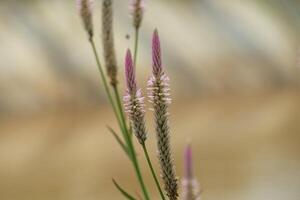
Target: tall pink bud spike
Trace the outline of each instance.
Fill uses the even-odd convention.
[[[182,182],[182,200],[200,200],[201,192],[199,184],[196,178],[194,177],[193,172],[193,166],[192,160],[193,162],[192,153],[192,149],[190,144],[188,144],[185,149],[184,156],[184,176]]]
[[[161,75],[161,74],[163,71],[161,57],[161,52],[160,41],[157,29],[155,29],[153,34],[152,43],[152,65],[153,75],[157,77],[157,76]]]
[[[152,45],[152,75],[148,82],[149,100],[153,105],[154,116],[155,120],[157,141],[158,155],[161,171],[161,176],[164,183],[166,194],[169,198],[169,200],[178,200],[178,183],[175,168],[173,161],[170,142],[170,136],[168,112],[168,106],[171,102],[169,95],[169,79],[167,75],[164,71],[162,67],[160,42],[157,29],[153,32]]]
[[[192,159],[192,149],[190,144],[189,144],[186,146],[184,158],[185,160],[185,177],[192,178],[193,176],[193,169],[192,164],[193,166]]]
[[[134,93],[136,91],[137,87],[135,77],[134,67],[132,57],[131,52],[128,48],[126,55],[125,62],[125,70],[126,80],[127,86],[129,93]]]

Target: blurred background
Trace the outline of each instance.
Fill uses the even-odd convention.
[[[150,42],[153,29],[157,27],[160,33],[163,51],[163,63],[171,78],[173,103],[171,107],[172,144],[178,175],[182,176],[183,149],[187,141],[192,141],[195,159],[195,172],[203,188],[202,198],[209,200],[225,199],[236,200],[280,200],[284,199],[299,200],[300,194],[300,87],[300,1],[296,0],[169,0],[161,1],[146,1],[146,10],[141,31],[138,64],[139,83],[144,90],[150,73],[151,59]],[[108,124],[117,129],[116,123],[102,87],[96,64],[74,2],[70,0],[0,0],[0,180],[0,200],[72,200],[123,199],[110,180],[114,178],[132,193],[138,193],[139,189],[129,162],[106,128]],[[124,91],[123,76],[123,59],[126,48],[133,46],[133,31],[126,1],[115,0],[115,33],[121,91]],[[155,135],[152,126],[152,115],[148,112],[147,119],[149,134],[149,148],[156,167]],[[100,30],[101,0],[96,0],[95,5],[95,24],[97,45],[101,55]],[[141,164],[154,199],[159,198],[142,156]]]

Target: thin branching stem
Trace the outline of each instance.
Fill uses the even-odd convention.
[[[116,106],[110,91],[105,75],[100,61],[96,47],[93,39],[91,38],[90,37],[89,41],[92,47],[92,48],[97,65],[98,68],[101,76],[101,79],[105,89],[105,91],[108,97],[108,99],[113,109],[114,114],[115,114],[118,121],[118,123],[121,127],[122,128],[122,132],[124,132],[124,127],[120,125],[122,125],[120,118],[120,114],[119,114]]]
[[[156,184],[157,188],[159,191],[160,195],[163,200],[166,200],[162,190],[159,182],[155,173],[151,160],[149,156],[147,148],[145,143],[143,144],[142,145],[145,156],[147,160],[148,165],[151,171],[151,173]]]
[[[113,89],[115,96],[117,104],[117,108],[119,109],[120,113],[121,120],[123,124],[126,128],[125,127],[126,133],[126,137],[127,135],[126,141],[131,154],[132,160],[133,165],[139,182],[144,195],[144,197],[146,200],[150,200],[150,198],[144,182],[139,165],[138,161],[136,157],[134,145],[133,145],[130,134],[126,125],[126,120],[121,102],[120,96],[119,93],[117,86],[114,86]]]
[[[135,152],[134,147],[131,140],[128,129],[127,130],[126,122],[121,102],[117,86],[113,87],[116,99],[116,102],[117,106],[116,106],[111,94],[105,75],[103,70],[101,64],[95,44],[92,38],[90,38],[89,41],[92,47],[94,55],[96,60],[97,66],[99,70],[103,84],[109,100],[117,119],[125,140],[130,151],[131,156],[133,165],[142,190],[146,200],[150,200],[146,187],[144,183],[143,179]]]
[[[137,58],[138,47],[139,33],[139,29],[137,28],[135,28],[135,34],[134,49],[134,68],[136,68]]]
[[[92,38],[89,39],[91,40],[89,40],[92,47],[93,51],[96,61],[101,77],[104,87],[110,103],[113,109],[113,111],[116,117],[120,128],[127,147],[128,147],[128,139],[129,141],[128,133],[127,129],[126,124],[124,124],[122,119],[123,113],[122,109],[117,109],[120,108],[116,106],[109,88],[109,86],[102,67],[98,54],[95,44]],[[131,160],[132,158],[132,153],[129,153]],[[119,97],[117,100],[118,101]]]

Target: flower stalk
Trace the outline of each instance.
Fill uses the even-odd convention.
[[[145,111],[144,98],[141,91],[136,82],[135,72],[137,60],[139,32],[144,12],[144,0],[130,0],[130,11],[133,18],[133,25],[135,30],[134,51],[133,59],[130,50],[127,51],[125,61],[125,72],[127,89],[124,98],[124,107],[123,107],[118,87],[117,71],[118,73],[114,42],[113,27],[113,8],[112,6],[113,0],[102,0],[102,33],[103,53],[106,75],[102,67],[94,40],[94,31],[92,17],[93,17],[92,8],[92,0],[77,0],[79,7],[79,12],[83,22],[84,28],[87,33],[100,74],[102,82],[121,131],[123,138],[119,137],[115,131],[111,128],[109,129],[131,161],[143,194],[144,200],[151,200],[147,188],[142,175],[132,139],[131,133],[133,133],[142,147],[146,159],[152,175],[162,200],[167,200],[157,178],[146,147],[147,133],[145,119]],[[161,176],[164,183],[164,189],[169,200],[178,200],[178,190],[177,179],[170,146],[170,137],[168,113],[168,108],[171,101],[169,97],[169,79],[162,66],[160,43],[157,30],[155,30],[153,35],[152,44],[152,75],[148,82],[149,97],[153,107],[155,119],[158,154]],[[128,199],[136,199],[126,191],[115,181],[113,181],[118,190]],[[127,125],[125,111],[129,119],[130,126]]]
[[[173,162],[173,159],[171,154],[170,137],[168,113],[168,106],[171,102],[171,99],[169,97],[169,85],[168,83],[169,79],[162,67],[160,43],[158,33],[156,29],[153,34],[152,45],[152,75],[148,82],[149,97],[151,104],[152,102],[155,117],[156,131],[157,141],[158,155],[161,171],[161,176],[164,182],[165,190],[170,200],[178,200],[178,190],[177,179]]]
[[[144,107],[144,97],[142,96],[141,89],[137,87],[136,79],[135,75],[134,66],[130,50],[127,50],[125,61],[125,75],[127,87],[126,94],[124,97],[124,104],[125,110],[129,117],[135,135],[140,144],[142,145],[145,156],[152,175],[160,194],[162,199],[165,200],[165,198],[157,178],[150,159],[145,142],[147,138],[146,126],[144,116],[145,111]]]
[[[117,80],[117,64],[116,60],[114,44],[113,29],[113,15],[112,0],[103,0],[102,9],[102,38],[104,53],[104,58],[106,66],[107,73],[110,79],[110,83],[113,89],[114,94],[116,103],[116,106],[118,110],[121,123],[124,128],[124,133],[123,133],[125,141],[127,145],[131,156],[131,160],[134,168],[143,193],[146,200],[149,200],[150,198],[144,182],[134,148],[131,138],[129,129],[128,129],[124,112],[121,101],[121,99],[117,85],[118,81]]]
[[[116,77],[117,75],[116,64],[112,65],[111,63],[116,63],[116,62],[109,60],[105,62],[110,64],[110,68],[107,67],[107,73],[110,79],[110,82],[113,88],[115,94],[114,99],[111,94],[108,83],[105,76],[104,71],[101,64],[93,37],[93,29],[91,5],[91,0],[77,0],[78,5],[80,14],[83,22],[84,27],[89,37],[89,42],[90,42],[97,65],[100,72],[102,82],[104,86],[105,90],[114,112],[116,117],[125,141],[126,146],[124,147],[128,148],[128,153],[131,160],[138,180],[144,195],[145,200],[150,200],[150,198],[144,182],[134,148],[129,131],[127,127],[125,118],[121,102],[119,93],[118,93]],[[107,26],[112,24],[110,23],[106,24],[107,36],[111,40],[106,44],[108,48],[104,48],[111,53],[109,54],[114,56],[113,43],[112,27]],[[108,10],[112,8],[111,1],[107,0],[104,0],[103,5],[103,9],[105,9],[106,15],[102,17],[106,17],[106,20],[112,19],[112,10]],[[116,67],[112,69],[112,66]]]

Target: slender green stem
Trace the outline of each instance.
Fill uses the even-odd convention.
[[[118,87],[117,86],[113,86],[113,89],[115,96],[117,107],[118,110],[119,108],[120,117],[122,122],[126,127],[126,119],[124,114],[123,107],[121,101],[121,97],[119,93]]]
[[[134,53],[134,70],[136,70],[137,56],[138,48],[139,30],[137,27],[135,30]],[[163,200],[165,200],[165,199],[161,190],[159,186],[159,184],[154,172],[150,159],[148,155],[147,149],[146,148],[144,144],[143,146],[144,150],[147,160],[148,163],[155,180],[158,185],[160,192],[162,196]],[[140,172],[137,160],[136,161],[136,156],[132,156],[135,157],[136,164],[136,168],[138,173],[141,177],[141,183],[143,183],[143,180],[141,175]],[[130,138],[130,143],[134,150],[134,147],[132,143],[132,141]],[[117,89],[116,91],[115,89],[116,93],[118,93]],[[145,195],[146,199],[148,198]],[[131,130],[131,125],[130,128]]]
[[[160,195],[163,200],[166,200],[163,192],[160,185],[154,170],[151,160],[149,156],[147,148],[145,144],[142,144],[142,145],[146,159],[147,159],[147,162],[152,174],[153,178],[155,181],[157,188],[159,191]]]
[[[96,60],[97,66],[99,70],[101,77],[105,90],[106,93],[108,97],[108,99],[111,105],[119,123],[120,124],[121,124],[120,117],[117,110],[116,106],[114,102],[110,91],[108,85],[104,72],[102,68],[102,67],[98,54],[94,41],[91,37],[89,40],[89,41],[92,47],[94,55]]]
[[[137,58],[138,46],[139,34],[139,30],[137,27],[135,30],[135,35],[134,50],[134,68],[136,68]]]
[[[132,159],[133,165],[143,192],[146,200],[150,200],[148,193],[141,174],[140,169],[133,145],[129,135],[123,110],[121,103],[120,96],[117,87],[113,87],[114,89],[115,95],[116,97],[117,107],[114,102],[110,91],[108,85],[104,72],[102,68],[101,64],[95,44],[92,38],[89,39],[90,43],[92,47],[93,51],[97,64],[101,77],[103,84],[109,100],[117,119],[123,134],[123,136],[129,148]]]
[[[144,196],[146,200],[150,200],[150,198],[144,182],[140,169],[137,158],[136,159],[136,155],[132,156],[133,158],[133,164],[138,178],[142,189],[143,191]],[[134,151],[135,153],[134,148],[132,142],[130,141],[132,149],[133,152],[131,153],[135,154]]]
[[[134,146],[130,137],[127,127],[124,129],[126,130],[127,138],[126,142],[127,142],[129,150],[130,150],[132,158],[132,162],[138,179],[142,190],[145,198],[146,200],[150,200],[149,195],[144,182],[139,165],[138,161],[136,157]],[[123,109],[120,98],[119,92],[117,86],[114,86],[113,89],[116,98],[117,106],[120,112],[120,114],[121,120],[124,126],[126,126],[126,121],[125,115],[124,114]]]
[[[96,59],[97,67],[98,67],[105,90],[106,93],[108,97],[108,99],[113,109],[113,111],[117,119],[119,125],[121,129],[122,134],[123,134],[124,139],[126,139],[125,131],[126,127],[127,126],[123,126],[121,119],[121,115],[116,106],[113,100],[113,98],[109,88],[109,86],[106,79],[105,74],[102,67],[98,54],[94,41],[91,37],[89,40],[89,41],[92,47],[95,59]]]

